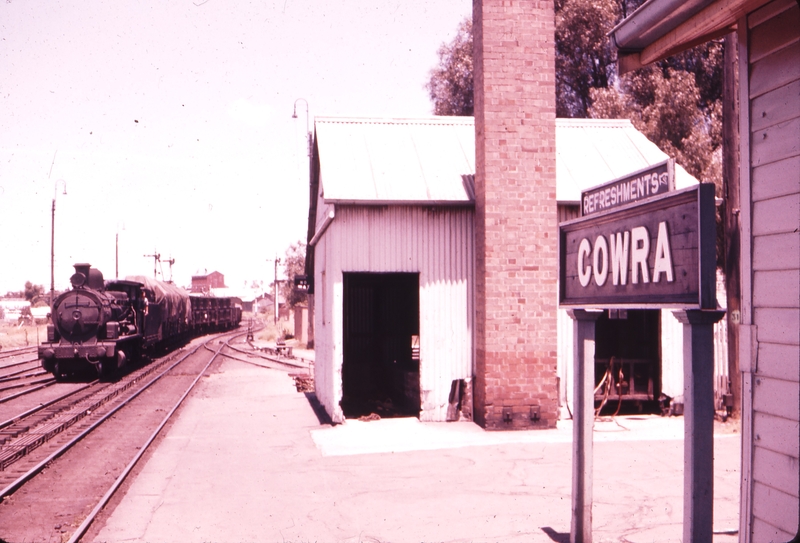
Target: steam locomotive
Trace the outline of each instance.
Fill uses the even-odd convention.
[[[75,272],[70,279],[72,289],[55,298],[51,310],[52,323],[48,325],[46,341],[39,345],[38,354],[42,367],[58,379],[70,374],[92,371],[102,376],[112,373],[143,354],[172,347],[195,336],[237,327],[241,320],[241,303],[238,298],[226,297],[219,298],[191,295],[177,286],[142,276],[134,276],[121,280],[104,281],[102,273],[88,264],[75,264]]]

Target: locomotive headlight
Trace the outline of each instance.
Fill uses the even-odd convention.
[[[116,339],[119,337],[120,327],[119,322],[108,322],[106,325],[106,339]]]

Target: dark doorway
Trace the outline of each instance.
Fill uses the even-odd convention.
[[[341,405],[345,417],[352,418],[376,414],[382,417],[405,416],[418,416],[420,411],[419,368],[418,350],[412,349],[412,345],[419,336],[419,275],[414,273],[344,273],[343,328],[343,365],[342,376],[343,394]]]
[[[661,373],[660,346],[660,310],[606,310],[596,323],[596,333],[595,376],[596,386],[602,384],[595,394],[596,407],[603,406],[602,414],[640,412],[659,412],[660,379]]]

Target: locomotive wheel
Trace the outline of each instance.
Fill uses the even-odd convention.
[[[127,360],[126,353],[122,350],[121,350],[117,352],[117,368],[122,368],[125,364]]]
[[[101,361],[96,364],[96,370],[99,378],[100,377],[104,377],[107,373],[106,365],[104,361]]]

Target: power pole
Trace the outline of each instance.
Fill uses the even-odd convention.
[[[268,259],[267,258],[268,263],[271,260],[274,262],[274,279],[273,283],[274,299],[274,322],[277,326],[279,306],[278,301],[278,291],[277,268],[279,263],[281,263],[281,259],[276,255],[274,259]]]

